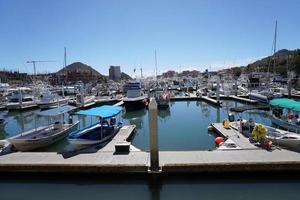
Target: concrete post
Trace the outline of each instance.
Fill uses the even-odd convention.
[[[217,86],[216,90],[218,91],[216,91],[217,99],[218,104],[220,101],[220,83],[221,82],[217,81]]]
[[[159,171],[159,158],[158,139],[158,135],[157,116],[157,104],[155,100],[155,98],[150,98],[149,109],[149,120],[150,138],[150,171]]]

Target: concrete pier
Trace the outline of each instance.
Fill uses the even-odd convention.
[[[150,139],[150,171],[155,172],[159,171],[159,156],[158,135],[157,116],[157,104],[154,98],[152,98],[150,99],[149,108],[149,121]]]

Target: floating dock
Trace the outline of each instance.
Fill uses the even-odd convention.
[[[245,103],[253,104],[257,104],[258,102],[259,101],[249,99],[247,98],[242,97],[233,95],[230,95],[229,98],[231,99]]]
[[[216,99],[206,96],[202,96],[201,98],[200,96],[200,99],[205,101],[216,106],[221,106],[222,102],[221,101],[217,101]]]
[[[270,106],[268,105],[260,105],[252,106],[254,105],[250,106],[251,105],[247,106],[243,106],[230,108],[230,111],[233,112],[243,112],[249,110],[270,110]]]

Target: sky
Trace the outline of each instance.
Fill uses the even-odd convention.
[[[300,48],[300,0],[294,0],[150,0],[10,0],[0,0],[0,68],[18,70],[22,72],[33,73],[33,65],[25,62],[32,60],[51,61],[36,64],[38,73],[55,72],[63,67],[64,53],[64,47],[67,47],[67,64],[79,61],[93,67],[101,73],[107,75],[110,65],[120,65],[122,71],[133,76],[139,76],[138,69],[134,74],[134,69],[143,68],[144,75],[154,75],[155,69],[155,49],[157,53],[158,74],[169,70],[179,71],[196,69],[202,71],[206,69],[213,70],[234,66],[245,65],[263,57],[270,55],[274,36],[275,23],[278,19],[277,44],[277,49],[295,49]]]

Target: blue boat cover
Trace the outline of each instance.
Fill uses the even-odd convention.
[[[37,115],[44,116],[56,116],[66,113],[75,109],[77,108],[69,105],[64,105],[66,106],[62,106],[55,108],[43,111],[37,113]]]
[[[78,115],[89,115],[96,116],[100,117],[104,119],[113,117],[117,115],[122,111],[122,107],[118,106],[112,106],[104,105],[104,106],[92,108],[87,110],[82,110],[76,113]]]

